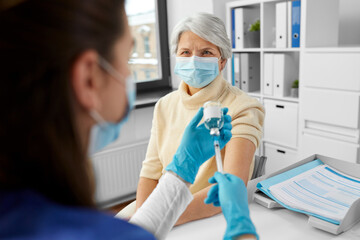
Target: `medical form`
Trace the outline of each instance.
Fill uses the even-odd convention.
[[[272,198],[287,208],[297,211],[312,215],[335,224],[339,224],[344,217],[351,206],[356,200],[360,198],[360,179],[348,175],[338,171],[330,166],[324,164],[319,160],[315,160],[320,162],[318,165],[301,173],[283,181],[279,181],[275,184],[268,186],[267,191]]]

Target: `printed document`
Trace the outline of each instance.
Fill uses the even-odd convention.
[[[360,198],[360,179],[349,176],[336,170],[325,164],[322,164],[313,168],[291,178],[273,185],[268,188],[269,192],[281,203],[291,208],[297,209],[301,212],[309,213],[333,220],[333,222],[339,224],[344,217],[354,201]]]

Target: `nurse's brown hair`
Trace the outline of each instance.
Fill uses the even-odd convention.
[[[0,191],[9,191],[25,189],[31,189],[59,203],[71,205],[94,206],[94,188],[85,149],[81,148],[80,139],[75,122],[73,104],[75,100],[70,81],[70,70],[75,59],[86,50],[93,49],[106,58],[111,59],[111,54],[115,41],[121,37],[124,31],[124,0],[8,0],[9,4],[0,4],[0,159]]]

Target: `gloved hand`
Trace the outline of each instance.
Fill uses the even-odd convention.
[[[173,161],[167,166],[165,170],[174,172],[184,180],[190,183],[193,183],[197,174],[199,167],[207,160],[215,155],[213,140],[213,138],[210,134],[210,131],[206,128],[204,124],[198,125],[203,116],[203,108],[201,107],[195,116],[185,129],[181,142],[173,158]],[[224,124],[220,132],[219,141],[221,150],[232,137],[231,131],[232,127],[231,122],[231,117],[227,115],[228,109],[223,107],[224,120]]]
[[[222,211],[227,223],[227,228],[223,239],[230,240],[245,234],[250,234],[255,235],[258,240],[258,236],[255,227],[252,222],[249,215],[248,201],[247,194],[247,190],[245,185],[242,179],[234,175],[226,173],[227,174],[222,174],[219,172],[215,172],[214,176],[208,180],[211,183],[218,183],[210,188],[208,192],[208,197],[203,201],[207,204],[213,203],[214,206],[221,206]]]

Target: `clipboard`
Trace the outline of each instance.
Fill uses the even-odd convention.
[[[308,224],[314,227],[333,234],[337,235],[348,230],[353,226],[360,221],[360,199],[357,199],[351,206],[346,214],[344,218],[339,225],[331,223],[313,216],[309,216]],[[261,177],[257,180],[255,184],[259,182],[302,165],[317,159],[339,171],[343,172],[353,177],[360,178],[360,164],[352,163],[328,157],[321,155],[315,154],[307,158],[285,168],[268,175]],[[256,188],[255,189],[253,195],[253,201],[267,208],[273,209],[274,208],[284,208],[284,207],[266,195]]]

